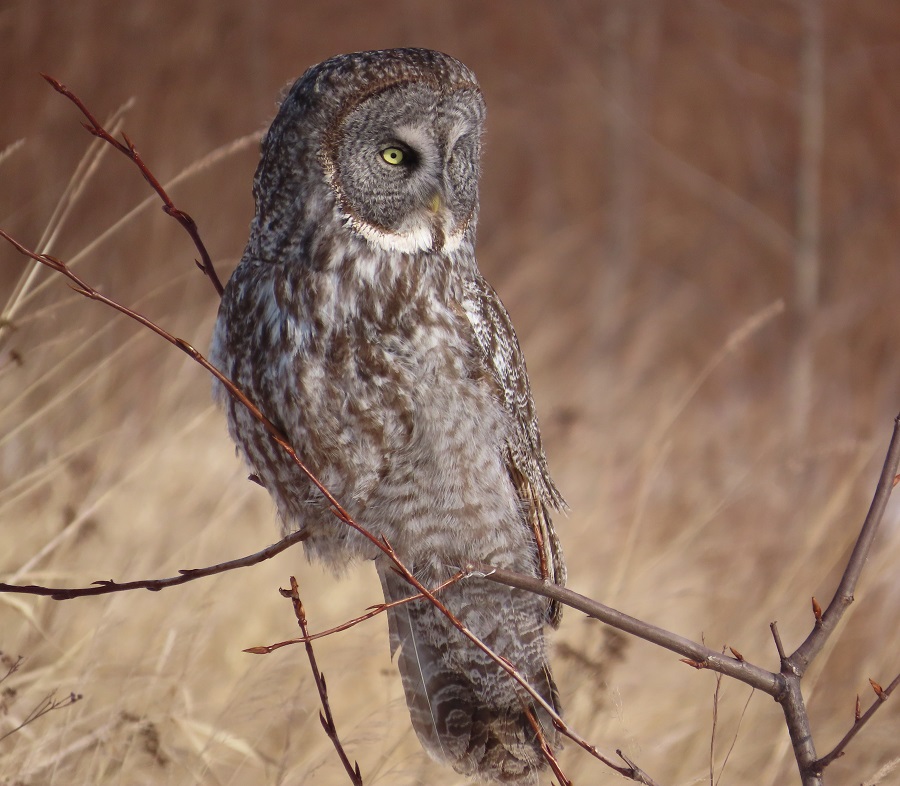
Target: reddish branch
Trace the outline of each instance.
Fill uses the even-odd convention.
[[[559,781],[559,786],[572,786],[571,780],[566,776],[559,763],[552,748],[549,744],[542,728],[539,722],[530,708],[526,707],[524,709],[526,717],[533,730],[540,745],[541,750],[551,769]]]
[[[54,78],[46,74],[40,75],[58,92],[67,98],[77,107],[88,121],[81,124],[91,134],[103,140],[119,151],[135,164],[144,178],[162,200],[164,212],[179,222],[191,238],[201,258],[195,263],[211,282],[220,298],[224,290],[195,222],[189,214],[177,208],[161,184],[146,165],[129,137],[124,132],[122,136],[124,143],[118,140],[107,131],[81,100],[70,89]]]
[[[302,632],[309,663],[312,670],[322,706],[319,717],[326,734],[332,742],[338,755],[354,786],[364,786],[358,762],[351,763],[339,739],[330,706],[324,674],[319,670],[308,630],[305,610],[299,596],[298,585],[295,576],[290,576],[290,590],[281,589],[280,593],[285,597],[291,599],[295,615],[299,626]]]
[[[252,654],[268,654],[283,647],[297,644],[310,642],[346,630],[372,618],[392,608],[417,600],[423,599],[423,595],[419,593],[389,603],[381,603],[370,607],[366,613],[326,630],[313,634],[304,634],[304,636],[268,645],[251,647],[242,651]],[[437,593],[467,576],[464,572],[459,572],[431,591]]]

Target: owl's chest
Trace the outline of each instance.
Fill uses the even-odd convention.
[[[290,347],[265,395],[277,398],[290,390],[295,416],[286,426],[323,454],[329,450],[344,451],[357,445],[368,454],[402,450],[436,416],[448,414],[447,409],[468,407],[473,416],[492,403],[487,398],[470,326],[463,309],[448,295],[449,289],[424,280],[394,276],[390,281],[366,280],[366,271],[358,268],[348,276],[347,272],[318,275],[292,286],[291,297],[275,297],[282,307],[269,316],[269,325],[264,328],[273,344]]]
[[[373,524],[401,520],[439,521],[481,505],[508,482],[501,460],[509,423],[478,353],[465,311],[438,297],[406,297],[404,303],[353,301],[345,289],[340,296],[333,285],[294,291],[293,297],[261,296],[250,320],[240,329],[220,336],[215,345],[228,348],[227,366],[259,406],[280,427],[303,460],[327,487],[354,512]],[[294,465],[271,447],[269,436],[237,407],[229,409],[232,432],[277,502],[285,521],[301,520],[310,525],[316,515],[330,521],[327,509],[309,505],[317,497]],[[430,500],[426,510],[413,509],[417,501]],[[219,322],[232,328],[238,322],[226,319]]]

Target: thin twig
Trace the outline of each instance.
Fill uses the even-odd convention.
[[[890,695],[900,684],[900,674],[898,674],[889,685],[877,694],[877,698],[866,712],[855,720],[854,724],[832,751],[816,761],[815,766],[820,769],[824,769],[836,759],[843,755],[846,747],[849,743],[885,702]]]
[[[572,786],[571,780],[566,776],[559,763],[549,743],[539,722],[530,707],[526,706],[523,707],[526,718],[534,731],[540,746],[543,755],[559,781],[559,786]]]
[[[654,781],[626,755],[618,748],[615,753],[627,764],[626,770],[627,776],[633,780],[640,783],[645,784],[645,786],[657,786],[656,782]]]
[[[733,750],[737,742],[741,726],[751,699],[755,691],[752,687],[741,714],[730,746],[723,761],[719,774],[715,781],[715,786],[717,786],[722,777]]]
[[[195,222],[189,214],[177,208],[161,184],[148,167],[136,149],[134,144],[124,132],[122,136],[124,143],[110,134],[84,104],[70,89],[54,78],[46,74],[40,75],[58,92],[71,101],[88,121],[82,125],[91,134],[105,141],[123,154],[136,165],[144,178],[162,200],[164,212],[179,222],[190,236],[201,258],[196,263],[200,269],[209,279],[220,298],[224,290]]]
[[[837,626],[846,610],[854,599],[854,592],[874,539],[878,531],[886,507],[894,486],[894,480],[900,465],[900,416],[895,418],[893,433],[873,499],[835,594],[822,616],[806,639],[788,659],[802,676],[813,659],[821,650]]]
[[[269,645],[258,646],[247,648],[242,651],[251,654],[269,654],[278,649],[291,645],[310,642],[349,629],[386,611],[391,608],[424,598],[421,592],[390,603],[381,603],[370,607],[366,613],[349,620],[339,625],[326,630]],[[466,573],[460,572],[432,590],[433,593],[437,593],[466,577]]]
[[[718,723],[718,709],[721,686],[721,681],[723,676],[721,673],[717,673],[715,678],[716,682],[713,698],[712,727],[710,737],[709,760],[709,782],[710,786],[714,786],[714,758],[716,734]]]
[[[29,713],[23,721],[16,726],[0,736],[0,742],[48,713],[71,706],[79,701],[83,698],[82,694],[77,694],[73,692],[64,698],[57,700],[53,691],[40,701]]]
[[[145,589],[154,592],[201,578],[257,564],[271,558],[306,538],[306,533],[294,532],[277,542],[253,554],[204,568],[179,570],[179,576],[164,578],[150,579],[119,583],[112,580],[104,580],[92,582],[92,586],[79,588],[56,588],[37,585],[15,585],[0,583],[0,592],[48,596],[54,600],[65,600],[81,597],[92,596],[138,589]]]
[[[776,648],[779,657],[779,661],[783,664],[787,660],[787,656],[777,625],[777,621],[770,622],[770,628]]]
[[[358,762],[351,763],[339,739],[330,706],[324,674],[319,670],[311,641],[309,635],[305,610],[299,596],[298,584],[295,577],[290,576],[290,590],[281,589],[280,593],[285,597],[291,599],[296,618],[305,640],[305,647],[322,705],[319,717],[326,734],[332,742],[338,755],[354,786],[364,786]]]

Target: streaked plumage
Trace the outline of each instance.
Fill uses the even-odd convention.
[[[264,140],[254,186],[256,211],[247,248],[225,291],[214,336],[212,359],[284,432],[303,459],[361,525],[386,538],[425,586],[436,586],[469,561],[486,562],[564,583],[565,570],[549,511],[564,504],[548,473],[522,354],[506,310],[478,270],[473,253],[484,102],[473,73],[452,57],[427,50],[404,49],[340,56],[312,68],[294,84]],[[506,783],[533,784],[544,761],[523,709],[534,701],[427,602],[416,601],[390,611],[391,649],[398,661],[413,725],[426,750],[461,773]],[[320,495],[246,411],[218,388],[233,439],[276,502],[285,531],[306,530],[306,553],[340,570],[357,558],[374,559],[387,601],[413,594],[372,545],[333,517]],[[559,705],[547,662],[543,626],[558,623],[559,609],[537,596],[470,578],[447,589],[441,598],[477,636],[514,663],[550,704]],[[544,711],[535,710],[552,744],[558,739]]]

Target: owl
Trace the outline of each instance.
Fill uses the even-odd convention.
[[[473,72],[451,56],[424,49],[395,49],[337,56],[309,69],[290,89],[262,143],[254,184],[256,210],[245,252],[224,291],[210,357],[286,436],[300,457],[360,524],[389,543],[422,584],[435,588],[471,561],[484,562],[563,584],[566,572],[550,513],[565,505],[548,472],[523,357],[507,311],[478,270],[474,251],[485,102]],[[513,784],[535,784],[545,761],[529,713],[533,713],[552,747],[560,742],[547,712],[427,601],[417,600],[387,611],[392,656],[397,660],[413,727],[428,754],[475,779]],[[303,530],[307,555],[341,571],[357,560],[373,560],[388,603],[415,594],[374,545],[333,516],[325,499],[245,408],[219,386],[214,392],[226,411],[230,435],[277,507],[284,533]],[[559,710],[559,699],[547,660],[544,626],[559,624],[559,607],[535,595],[470,577],[447,588],[439,596],[454,615],[495,652],[513,663],[548,704]]]

